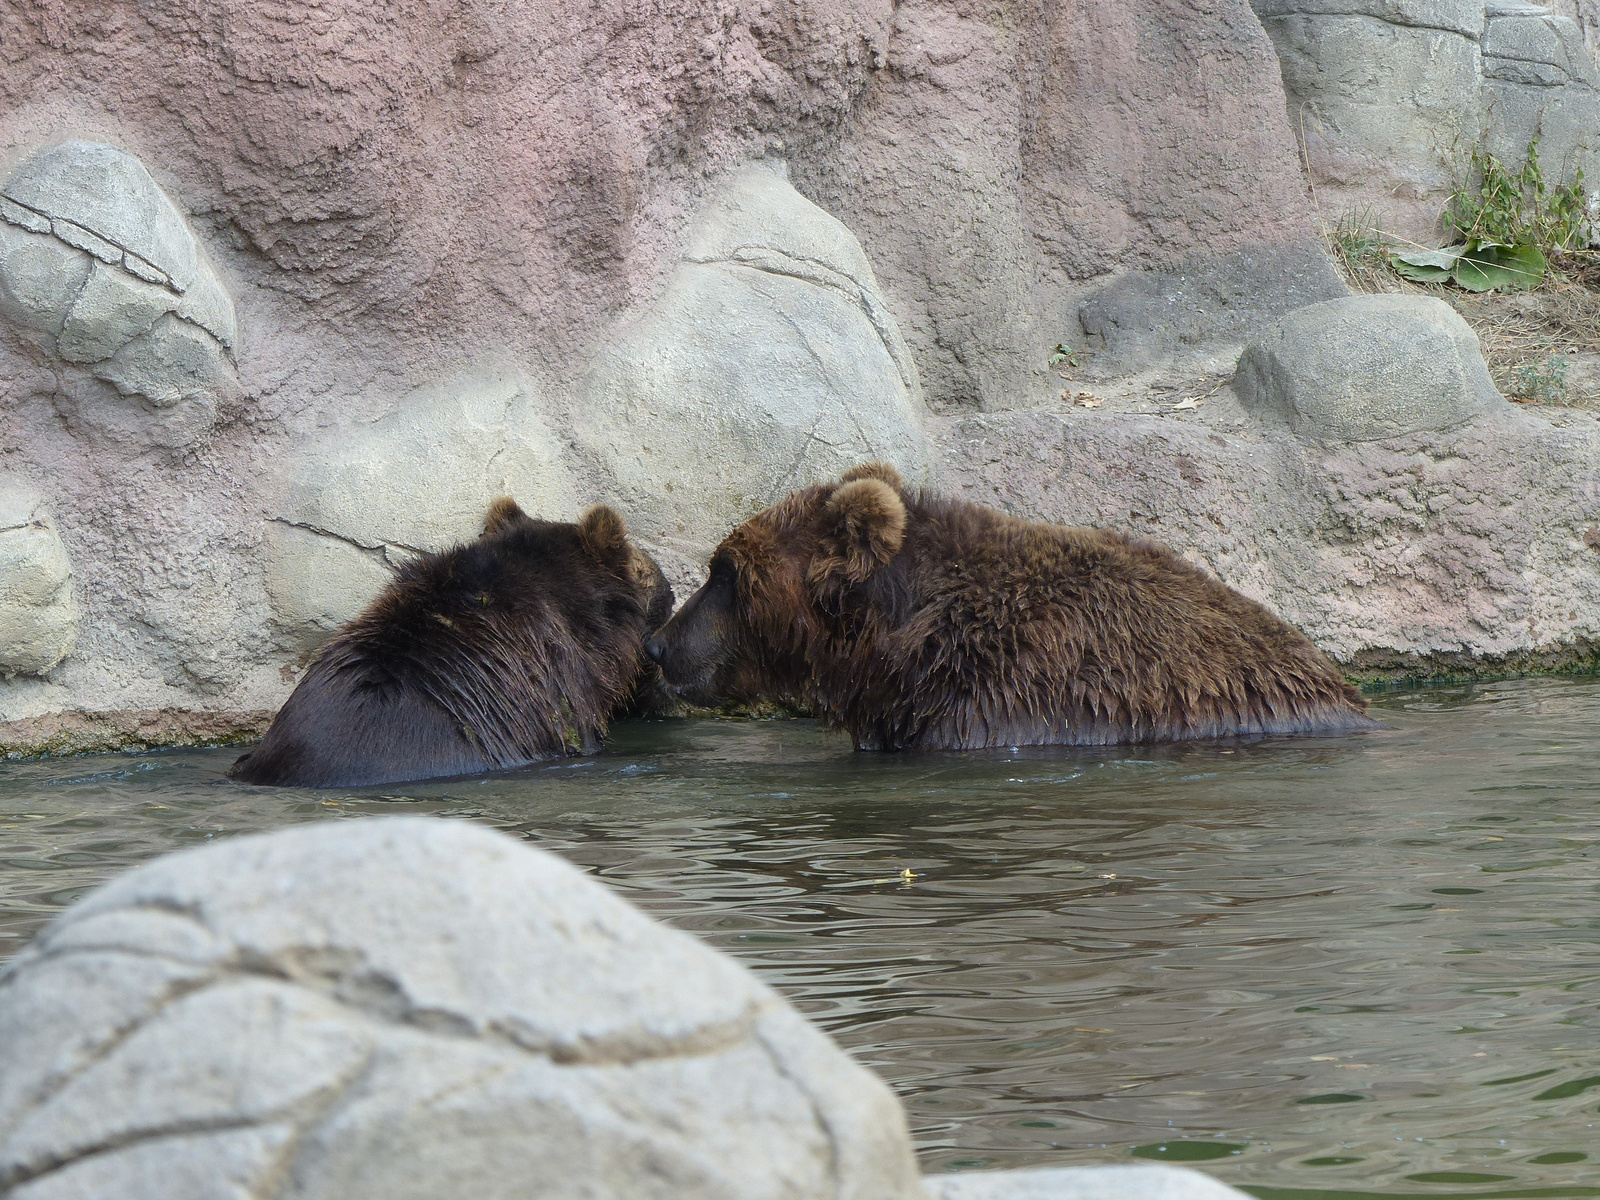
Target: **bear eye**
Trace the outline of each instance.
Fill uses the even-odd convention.
[[[489,606],[489,595],[486,593],[480,593],[477,597],[477,601],[480,606],[485,607]]]

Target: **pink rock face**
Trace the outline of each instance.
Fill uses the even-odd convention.
[[[1272,46],[1245,0],[1022,3],[996,8],[912,0],[896,9],[885,70],[858,104],[836,154],[803,159],[794,166],[799,185],[856,230],[873,258],[920,363],[929,400],[939,407],[1002,407],[1052,392],[1043,360],[1054,343],[1082,339],[1075,307],[1097,278],[1121,268],[1169,271],[1251,250],[1303,261],[1311,223]],[[1250,295],[1240,307],[1259,313],[1287,308],[1282,281],[1247,267]],[[1330,275],[1314,271],[1313,301],[1342,292]],[[1225,263],[1219,275],[1241,273]]]
[[[3,28],[10,61],[2,88],[14,138],[90,123],[105,140],[124,141],[237,245],[260,284],[311,302],[323,319],[382,323],[391,355],[444,330],[488,321],[492,340],[515,341],[555,360],[582,348],[628,299],[630,283],[647,270],[662,235],[652,193],[688,157],[699,170],[763,147],[766,134],[798,136],[836,122],[864,87],[886,39],[888,3],[699,4],[341,3],[314,6],[194,1],[183,4],[8,5]]]
[[[513,345],[561,373],[593,346],[608,321],[659,284],[660,264],[704,173],[780,147],[826,195],[892,281],[909,281],[899,317],[958,356],[972,340],[1032,351],[992,327],[1027,320],[1027,299],[1040,273],[1081,281],[1122,266],[1169,268],[1191,255],[1306,237],[1306,213],[1271,47],[1244,0],[977,5],[835,0],[549,5],[510,2],[266,5],[243,1],[61,5],[35,0],[0,16],[10,61],[1,86],[12,144],[73,129],[127,145],[235,248],[251,281],[310,303],[314,319],[363,328],[387,360],[429,354],[441,337]],[[983,256],[975,297],[965,305],[952,295]]]

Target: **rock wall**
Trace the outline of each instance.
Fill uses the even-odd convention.
[[[621,0],[555,11],[516,0],[273,8],[238,0],[80,6],[25,0],[0,14],[0,477],[33,497],[59,540],[53,600],[30,599],[13,571],[3,602],[55,613],[2,670],[0,742],[9,752],[249,732],[280,702],[309,651],[380,586],[396,557],[470,536],[480,507],[502,489],[556,517],[602,497],[619,502],[680,584],[726,527],[768,499],[861,457],[887,457],[924,479],[939,456],[925,433],[926,412],[1043,404],[1058,384],[1043,368],[1055,342],[1094,342],[1108,366],[1191,352],[1339,287],[1313,247],[1271,46],[1244,0],[1141,0],[1131,5],[800,0],[699,0],[667,9]]]
[[[1421,245],[1438,245],[1438,218],[1453,190],[1467,181],[1473,150],[1487,151],[1513,170],[1520,168],[1536,135],[1541,163],[1550,182],[1571,182],[1580,168],[1592,185],[1600,185],[1600,73],[1579,20],[1596,26],[1588,0],[1567,0],[1568,13],[1513,0],[1253,0],[1281,60],[1289,115],[1328,223],[1350,213]]]

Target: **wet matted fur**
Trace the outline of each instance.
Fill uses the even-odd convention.
[[[648,645],[673,691],[699,704],[785,700],[812,705],[865,749],[956,749],[1033,744],[1110,744],[1287,732],[1339,733],[1376,727],[1361,696],[1300,631],[1161,546],[1112,532],[1023,521],[979,505],[908,490],[892,467],[867,463],[832,483],[801,490],[732,531],[713,554],[708,581]]]
[[[644,672],[655,674],[642,652],[643,640],[671,613],[672,591],[653,560],[630,543],[620,516],[600,505],[575,524],[535,520],[505,497],[491,506],[484,535],[471,543],[404,564],[384,593],[322,649],[258,746],[236,762],[229,775],[244,782],[323,787],[384,783],[509,768],[564,755],[595,753],[601,746],[613,713],[629,702]]]

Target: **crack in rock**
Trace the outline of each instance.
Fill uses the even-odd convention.
[[[720,255],[687,255],[684,261],[700,265],[728,265],[799,280],[836,293],[861,312],[871,325],[909,393],[916,396],[920,390],[914,363],[898,334],[891,315],[879,302],[867,284],[821,260],[758,244],[738,245]]]
[[[418,555],[426,554],[426,550],[401,543],[379,542],[368,544],[348,535],[344,535],[312,523],[274,516],[269,518],[271,522],[306,531],[350,546],[360,551],[391,571],[396,567],[386,553],[393,547]]]

